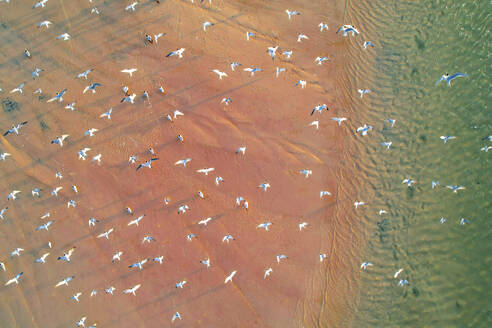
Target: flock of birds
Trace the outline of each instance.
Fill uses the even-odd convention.
[[[143,270],[146,263],[151,261],[162,265],[165,256],[141,259],[128,266],[131,269]],[[4,133],[4,137],[20,135],[28,123],[24,121],[14,125]],[[136,170],[143,168],[151,169],[154,162],[159,160],[153,149],[148,148],[151,158],[137,165]],[[348,36],[356,36],[361,33],[351,25],[343,25],[336,32]],[[436,85],[445,80],[450,87],[452,81],[459,77],[468,77],[463,72],[450,75],[446,73],[439,78]],[[122,102],[135,103],[137,95],[124,85]],[[73,246],[57,257],[58,261],[70,262],[77,247]],[[63,89],[48,99],[47,103],[55,102],[62,103],[68,89]],[[50,143],[63,147],[69,137],[67,133],[54,138]],[[165,57],[184,58],[185,47],[168,52]],[[319,104],[312,109],[311,115],[320,114],[329,110],[327,104]],[[62,279],[54,285],[55,288],[66,286],[77,276],[71,275]],[[24,272],[19,272],[6,282],[6,286],[20,283]],[[166,33],[160,33],[152,36],[145,34],[145,42],[156,43]],[[123,289],[122,294],[130,294],[135,296],[142,283]],[[79,160],[86,160],[92,148],[86,147],[77,152]],[[96,94],[96,88],[101,87],[101,83],[91,83],[85,87],[82,93],[91,92]],[[373,128],[365,123],[355,131],[363,136],[367,135]],[[49,220],[35,228],[36,231],[49,230],[56,220]],[[97,235],[96,238],[109,240],[115,228],[111,228]],[[249,202],[239,195],[236,199],[236,205],[248,210]],[[176,109],[172,115],[167,113],[166,118],[170,121],[174,121],[185,114]],[[145,217],[145,213],[127,222],[129,226],[138,226]],[[17,246],[10,254],[10,262],[21,255],[24,249]],[[46,264],[50,252],[46,252],[33,261],[37,264]],[[274,60],[280,46],[267,47],[267,54]],[[21,190],[13,190],[7,196],[7,201],[16,201]],[[125,68],[120,71],[132,78],[139,68]],[[216,74],[220,80],[229,76],[226,72],[216,68],[211,71]],[[256,67],[249,67],[242,69],[252,76],[263,69]],[[79,73],[75,78],[87,80],[92,68]],[[95,136],[99,129],[91,128],[84,132],[84,136],[90,138]],[[11,94],[17,93],[24,94],[24,82],[11,90]],[[117,251],[112,258],[112,263],[120,262],[124,251]],[[185,158],[175,162],[176,166],[181,165],[186,168],[192,158]],[[264,222],[257,225],[257,229],[269,230],[273,222]],[[233,270],[224,280],[224,284],[231,283],[238,270]],[[212,167],[195,170],[207,176],[216,170]],[[31,191],[32,197],[41,197],[42,188],[34,187]],[[88,221],[89,228],[93,228],[101,221],[91,216]],[[50,28],[52,21],[44,20],[37,25],[38,28]],[[111,120],[112,107],[99,116],[103,119]],[[40,78],[43,68],[36,68],[32,73],[32,79]],[[49,0],[41,0],[35,4],[33,8],[45,8]],[[186,203],[178,207],[178,214],[186,213],[190,208]],[[51,192],[52,197],[57,197],[63,186],[54,186]],[[83,293],[77,290],[70,298],[78,303]],[[277,264],[287,260],[289,256],[279,253],[276,257]],[[262,274],[266,280],[273,272],[273,267],[267,267]],[[286,10],[288,20],[291,20],[301,12]],[[7,219],[8,205],[0,210],[0,219]],[[59,34],[56,39],[67,41],[72,38],[68,33]],[[313,61],[318,65],[322,65],[324,61],[329,61],[329,57],[318,57]],[[266,193],[271,186],[267,181],[257,186]],[[142,243],[150,243],[156,240],[153,236],[147,235],[142,238]],[[298,172],[308,178],[313,174],[311,169],[303,169]],[[102,153],[92,156],[92,162],[102,163]],[[197,223],[206,227],[214,218],[208,217]],[[246,154],[246,146],[241,146],[235,151],[238,156]],[[175,283],[175,288],[185,289],[186,279]],[[232,73],[242,65],[238,62],[231,62],[230,67]],[[137,1],[125,7],[126,11],[136,11]],[[212,265],[210,258],[200,260],[201,264],[208,268]],[[407,177],[402,183],[410,187],[417,182]],[[206,20],[202,25],[204,31],[216,24]],[[447,185],[455,193],[466,188],[461,186]],[[347,117],[332,117],[340,127]],[[359,268],[364,271],[374,264],[364,261]],[[371,89],[358,89],[361,98],[370,93]],[[138,159],[136,155],[129,155],[129,165],[135,164]],[[275,73],[276,78],[287,69],[276,66]],[[227,233],[221,241],[228,243],[235,238]],[[328,30],[328,24],[321,22],[318,26],[321,32]],[[112,296],[116,289],[113,285],[103,290]],[[67,208],[77,206],[77,202],[73,198],[67,202]],[[86,316],[76,322],[76,326],[85,327]],[[287,59],[292,56],[293,50],[286,50],[281,53]],[[320,198],[332,195],[328,190],[320,190]],[[308,222],[298,223],[299,232],[308,227]],[[305,89],[307,82],[300,79],[295,85]],[[455,136],[440,136],[444,143],[456,138]],[[407,279],[399,279],[398,286],[410,285]],[[11,154],[2,151],[0,159],[6,161]],[[298,34],[297,43],[309,38],[304,34]],[[365,41],[363,45],[364,49],[375,46],[371,41]],[[65,108],[74,111],[76,102],[66,104]],[[225,181],[221,176],[216,176],[215,181],[218,186]],[[247,42],[256,36],[253,32],[246,32]],[[8,264],[0,261],[0,268],[4,271],[8,271]],[[171,322],[182,318],[180,313],[176,312],[172,317]],[[187,241],[191,241],[198,236],[192,233],[186,236]],[[357,200],[353,205],[357,208],[367,204]],[[317,129],[320,127],[317,119],[309,124]],[[323,262],[328,256],[322,252],[319,256],[319,261]],[[41,216],[42,221],[51,217],[50,211]],[[31,52],[25,48],[24,53],[27,58],[32,59]],[[72,185],[73,194],[77,195],[79,191],[77,185]],[[227,105],[233,101],[227,97],[220,102]],[[381,144],[388,149],[392,146],[392,142],[388,141]],[[393,276],[397,279],[404,270],[400,268]],[[396,120],[388,118],[386,121],[393,127]],[[184,142],[184,137],[178,134],[176,142]],[[100,14],[99,8],[93,7],[91,13]],[[62,180],[63,176],[59,171],[55,173],[56,178]],[[128,207],[125,211],[130,215],[134,215],[133,210]],[[148,92],[144,91],[143,98],[148,100],[150,97]],[[439,181],[432,181],[432,188],[439,186]],[[89,293],[91,297],[96,295],[98,291],[94,289]],[[43,94],[42,90],[38,88],[32,93]],[[159,91],[165,95],[165,89],[159,85]],[[206,198],[202,191],[198,191],[199,197]],[[485,146],[482,150],[487,152],[492,146]],[[465,219],[461,219],[461,225],[469,222]],[[379,210],[380,215],[386,214],[386,210]],[[170,200],[165,197],[164,204],[169,204]],[[492,141],[492,135],[483,139]],[[48,249],[54,245],[49,240]],[[88,327],[96,327],[96,322]],[[441,218],[441,224],[447,221]]]

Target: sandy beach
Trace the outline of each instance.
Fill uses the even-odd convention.
[[[4,242],[0,246],[1,261],[7,263],[7,272],[0,273],[4,282],[20,271],[25,272],[19,285],[0,287],[0,317],[7,327],[68,327],[85,315],[88,323],[98,322],[98,327],[168,327],[176,310],[183,316],[172,327],[342,327],[358,288],[353,282],[353,256],[358,250],[357,224],[350,219],[353,207],[343,183],[350,178],[344,151],[350,130],[329,119],[334,116],[343,116],[346,110],[338,84],[343,75],[345,39],[334,33],[342,21],[344,5],[341,1],[220,1],[191,3],[186,1],[141,2],[133,13],[124,10],[126,3],[111,1],[79,4],[49,1],[45,8],[32,9],[32,3],[0,4],[0,39],[5,45],[0,51],[0,99],[13,102],[18,106],[3,106],[0,121],[3,131],[21,121],[29,121],[19,135],[0,136],[1,150],[13,154],[2,164],[0,194],[6,196],[11,190],[21,190],[20,199],[0,202],[0,207],[8,206],[8,215],[0,224]],[[129,155],[138,155],[138,164],[151,158],[148,148],[152,146],[159,160],[137,171],[128,161]],[[134,261],[164,255],[163,264],[147,263],[142,271],[127,268]],[[49,231],[34,231],[47,211],[55,222]],[[123,84],[138,95],[134,104],[121,103]],[[71,264],[55,259],[72,246],[76,247]],[[64,88],[68,89],[62,103],[45,101]],[[96,81],[101,84],[96,93],[81,94],[84,87]],[[236,197],[243,196],[250,204],[248,212],[234,204]],[[313,106],[326,103],[330,111],[310,116]],[[69,135],[63,148],[49,142],[61,134]],[[76,152],[85,147],[92,148],[87,161],[79,160]],[[185,114],[171,123],[164,117],[177,109]],[[165,33],[155,44],[146,43],[143,36]],[[181,47],[186,49],[182,59],[164,55]],[[135,296],[121,293],[139,282],[142,286]],[[69,286],[53,287],[59,280],[75,274]],[[273,61],[267,52],[267,47],[279,45],[279,53]],[[19,258],[10,258],[9,253],[18,246],[26,249]],[[47,264],[35,264],[33,260],[49,250]],[[126,226],[130,220],[145,213],[139,226]],[[121,263],[110,263],[115,252],[124,251]],[[185,168],[173,164],[184,157],[193,159]],[[88,68],[94,69],[86,80],[74,77]],[[90,128],[100,129],[93,138],[84,137],[83,132]],[[35,27],[46,18],[54,23],[49,29]],[[72,36],[70,41],[56,40],[56,36],[67,31]],[[44,69],[39,78],[31,79],[31,73],[37,66]],[[34,186],[43,189],[41,198],[30,197]],[[95,237],[110,228],[115,228],[109,239]],[[224,285],[224,278],[237,269],[233,283]],[[8,93],[24,81],[24,94]],[[207,176],[195,172],[208,166],[216,170]],[[268,232],[256,227],[267,220],[273,223]],[[258,67],[263,70],[250,77],[245,67]],[[331,58],[319,66],[313,61],[318,55]],[[134,67],[138,69],[131,78],[120,70]],[[257,186],[267,180],[272,186],[266,193]],[[289,21],[284,9],[301,11]],[[102,164],[91,163],[90,158],[101,152]],[[186,203],[191,209],[178,216],[177,208]],[[87,225],[90,216],[101,220],[94,228]],[[112,107],[111,121],[98,117]],[[152,235],[157,242],[142,244],[143,236]],[[235,60],[243,64],[233,72],[228,65]],[[212,266],[208,269],[198,261],[210,257]],[[79,291],[83,293],[78,304],[69,297]],[[308,168],[314,173],[307,179],[298,172]],[[319,32],[318,22],[326,22],[330,30]],[[227,72],[228,76],[219,80],[213,69]],[[236,240],[223,244],[222,236],[232,234]],[[63,187],[58,198],[49,194],[57,186]],[[289,258],[278,265],[275,257],[285,253]],[[205,217],[213,217],[208,226],[196,224]],[[329,190],[333,195],[320,199],[319,190]],[[305,90],[294,84],[300,79],[308,81]],[[285,50],[294,50],[291,60],[280,54]],[[103,291],[112,285],[116,288],[114,297]],[[305,220],[310,225],[300,233],[298,224]],[[302,32],[310,38],[297,43],[297,35]],[[234,153],[242,145],[247,146],[246,155]],[[201,26],[204,21],[215,23],[204,32]],[[180,280],[188,281],[184,289],[174,288]],[[272,267],[272,275],[264,280],[264,269]],[[215,184],[216,175],[225,178],[220,187]],[[76,200],[76,208],[67,208],[67,200]],[[191,243],[185,236],[191,232],[198,236]],[[276,79],[275,67],[287,69]],[[220,104],[224,96],[233,99],[229,105]],[[326,253],[329,258],[320,264],[319,253]],[[308,124],[319,119],[319,131]],[[133,218],[123,210],[128,206],[134,210]],[[76,101],[74,112],[63,107]],[[245,37],[247,30],[255,33],[249,42]],[[25,58],[23,49],[28,48],[33,58]],[[175,141],[178,134],[184,135],[184,144]],[[95,4],[101,15],[89,13]],[[144,90],[150,94],[150,102],[142,97]],[[60,181],[54,176],[58,170],[64,176]],[[71,185],[78,185],[79,194],[72,192]],[[54,244],[52,250],[45,247],[48,240]],[[89,297],[92,289],[98,289],[98,295]],[[198,198],[197,191],[205,193],[205,199]],[[40,87],[43,95],[32,95]],[[159,93],[160,84],[167,93]]]

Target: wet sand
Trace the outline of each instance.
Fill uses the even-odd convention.
[[[2,164],[1,194],[6,195],[15,188],[22,191],[18,200],[1,203],[9,208],[0,230],[4,241],[0,247],[1,260],[8,264],[2,282],[21,271],[25,272],[18,286],[0,287],[0,317],[8,327],[67,327],[84,316],[103,327],[170,327],[172,315],[179,310],[184,320],[173,322],[175,327],[325,327],[342,326],[356,292],[352,259],[358,243],[356,223],[349,221],[352,205],[343,186],[348,174],[343,165],[348,128],[339,128],[329,117],[344,115],[336,84],[341,77],[346,41],[335,34],[336,27],[342,24],[343,2],[306,2],[214,1],[213,6],[180,1],[145,2],[138,5],[136,12],[124,12],[125,4],[115,1],[96,3],[101,15],[90,15],[91,5],[49,1],[45,9],[31,9],[32,4],[10,4],[8,12],[1,10],[0,38],[7,46],[0,49],[1,98],[18,102],[18,110],[1,112],[1,127],[7,129],[16,122],[29,121],[18,136],[1,137],[1,150],[13,154]],[[127,157],[137,153],[140,163],[150,158],[147,148],[152,147],[160,160],[137,172]],[[273,62],[265,50],[274,44],[295,53],[290,61],[279,55]],[[147,263],[141,272],[127,267],[140,259],[162,255],[164,264]],[[102,165],[77,159],[77,150],[90,147],[89,157],[102,153]],[[123,84],[139,95],[135,105],[120,102]],[[133,218],[123,211],[128,206],[145,216],[138,227],[126,225]],[[34,231],[48,210],[55,221],[49,231]],[[45,265],[33,264],[33,260],[45,252],[48,239],[55,244]],[[55,260],[71,246],[77,246],[71,264]],[[47,99],[63,88],[69,89],[62,103],[46,103]],[[154,46],[144,43],[144,34],[167,33]],[[309,116],[313,106],[326,102],[330,112]],[[186,114],[171,124],[163,117],[176,109]],[[235,206],[235,198],[242,195],[250,204],[249,212]],[[81,92],[91,81],[103,84],[95,94]],[[60,134],[70,134],[63,148],[49,142]],[[185,47],[184,58],[164,57],[169,51]],[[122,290],[141,283],[137,296],[123,295]],[[77,276],[68,286],[52,287],[68,275]],[[21,257],[12,259],[7,255],[18,246],[26,249]],[[87,81],[73,78],[80,72],[94,67]],[[189,157],[193,159],[186,168],[175,166],[174,161]],[[303,13],[289,21],[284,11],[288,8]],[[100,129],[93,138],[84,137],[82,132],[93,127]],[[7,92],[25,80],[24,94]],[[110,263],[114,252],[123,251],[122,263]],[[216,171],[206,177],[195,170],[213,166]],[[332,58],[320,67],[313,62],[318,55]],[[119,70],[133,67],[139,68],[131,79]],[[41,198],[32,198],[29,191],[38,186],[43,190]],[[48,30],[35,28],[44,19],[54,22]],[[232,284],[224,284],[225,277],[233,270],[238,270]],[[251,77],[243,68],[259,67],[264,70]],[[40,78],[30,78],[35,66],[45,69]],[[196,223],[210,215],[214,219],[206,228]],[[268,232],[255,226],[266,221],[274,222]],[[222,81],[211,71],[216,68],[229,74]],[[144,235],[154,235],[156,243],[141,244]],[[109,240],[95,237],[114,226]],[[88,228],[89,216],[102,220],[96,227]],[[314,172],[308,180],[298,172],[306,167]],[[272,186],[266,193],[256,186],[267,180]],[[55,186],[64,186],[58,198],[49,195]],[[320,33],[317,23],[327,22],[331,30]],[[178,216],[177,208],[185,203],[192,209]],[[98,117],[112,106],[111,121]],[[329,190],[333,195],[320,201],[319,190]],[[236,148],[247,145],[246,156],[235,155]],[[68,31],[71,41],[56,40],[56,36]],[[287,254],[289,259],[277,265],[275,255]],[[208,269],[198,262],[210,256],[212,266]],[[308,80],[307,88],[294,87],[298,79]],[[217,23],[204,32],[201,25],[206,20]],[[321,122],[319,131],[307,125],[317,118]],[[230,70],[232,60],[243,64],[235,73]],[[276,79],[274,68],[278,66],[288,69]],[[299,233],[298,224],[303,221],[309,222],[309,228]],[[105,295],[103,288],[116,287],[115,296]],[[188,280],[184,290],[173,287],[180,280]],[[220,241],[228,233],[236,238],[228,244]],[[271,266],[274,273],[264,281],[264,270]],[[309,36],[309,40],[296,42],[298,32]],[[233,98],[229,107],[219,103],[223,97]],[[77,102],[75,112],[63,108],[70,102]],[[257,34],[249,43],[245,38],[246,30]],[[68,298],[80,290],[80,304]],[[66,202],[74,198],[78,207],[67,209]],[[328,253],[329,260],[320,264],[319,253]],[[150,93],[150,103],[140,97],[145,89]],[[184,236],[194,232],[198,237],[189,243]],[[23,56],[23,48],[30,48],[32,60]],[[219,186],[214,185],[217,174],[226,181]],[[175,140],[179,133],[186,139],[182,145]],[[73,183],[80,189],[77,195],[69,189]],[[95,297],[88,297],[93,287],[100,292]],[[61,182],[55,178],[56,170],[64,174]],[[42,87],[43,98],[31,93]],[[199,199],[197,190],[204,191],[207,199]],[[166,96],[158,92],[159,84],[166,88]],[[165,197],[172,199],[169,205],[162,203]]]

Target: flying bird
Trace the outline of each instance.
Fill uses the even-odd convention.
[[[144,163],[143,163],[139,165],[138,166],[136,170],[138,170],[142,167],[152,168],[151,165],[152,162],[160,159],[158,158],[153,158],[149,160]]]
[[[446,81],[449,87],[451,86],[451,81],[459,77],[468,77],[468,74],[464,73],[457,73],[450,75],[447,73],[443,74],[438,81],[434,84],[437,85],[442,81]]]
[[[343,25],[338,29],[336,33],[339,33],[341,30],[343,33],[344,38],[347,34],[351,32],[352,34],[352,36],[358,35],[359,33],[359,32],[356,28],[351,25]]]
[[[175,288],[179,288],[183,289],[185,284],[188,282],[186,281],[181,281],[175,284]]]
[[[101,118],[107,117],[107,119],[111,119],[112,108],[111,107],[108,111],[100,115]]]
[[[367,124],[364,124],[364,126],[357,128],[356,132],[359,133],[361,133],[362,136],[366,136],[368,132],[368,131],[372,130],[372,126],[368,126]]]
[[[257,229],[259,228],[263,228],[267,231],[269,231],[269,226],[273,224],[270,222],[267,222],[257,225]]]
[[[230,275],[226,277],[225,281],[224,282],[226,285],[228,282],[232,282],[233,277],[234,277],[237,272],[235,269],[234,271],[232,271]]]
[[[299,171],[300,174],[304,174],[307,179],[311,174],[312,176],[312,170],[304,169],[303,169]]]
[[[281,263],[279,262],[283,259],[287,259],[288,257],[286,255],[282,254],[278,255],[276,257],[278,263]]]
[[[63,254],[63,256],[58,257],[57,260],[63,260],[61,261],[71,262],[71,257],[74,252],[75,248],[76,247],[72,247],[72,248],[68,250],[68,251]]]
[[[138,3],[136,0],[135,2],[134,2],[131,4],[125,7],[125,11],[129,11],[130,10],[135,11],[135,8]]]
[[[52,220],[50,221],[49,221],[42,225],[36,228],[36,231],[44,230],[48,231],[49,226],[55,222]]]
[[[219,71],[221,70],[215,69],[211,71],[215,73],[220,77],[218,78],[222,80],[222,77],[226,76],[225,77],[229,76],[226,74],[228,73],[223,72]]]
[[[23,272],[21,272],[16,275],[16,276],[5,283],[5,286],[7,286],[15,282],[17,285],[19,282],[20,277],[23,275]]]
[[[22,87],[23,88],[25,84],[25,82],[24,82],[22,83],[17,87],[11,90],[10,93],[14,93],[16,92],[23,93]]]
[[[357,91],[360,93],[361,97],[362,99],[364,95],[369,93],[372,91],[369,89],[358,89]]]
[[[101,84],[99,83],[93,83],[90,85],[85,87],[84,91],[83,89],[83,94],[84,94],[89,90],[93,91],[92,92],[92,93],[96,93],[96,92],[95,88],[99,86],[101,86]]]
[[[140,271],[141,270],[143,269],[143,265],[148,261],[148,259],[144,259],[140,261],[132,264],[128,267],[131,268],[133,268],[138,267]]]
[[[138,70],[135,68],[131,68],[129,69],[125,69],[121,70],[121,72],[126,73],[128,73],[131,78],[132,76],[132,74]]]
[[[203,28],[204,31],[208,31],[207,30],[206,28],[210,26],[212,26],[215,24],[208,21],[207,21],[202,24]]]
[[[137,290],[141,287],[141,284],[138,284],[133,287],[128,289],[126,289],[122,292],[125,294],[133,294],[135,296],[137,295],[135,294]]]
[[[50,253],[49,252],[44,254],[41,257],[35,260],[35,263],[46,263],[46,259],[48,255],[49,256]]]
[[[20,128],[21,128],[28,123],[28,121],[24,121],[24,122],[19,123],[16,125],[15,125],[10,129],[6,131],[3,135],[4,136],[6,136],[11,133],[16,133],[14,134],[19,135],[19,132]]]
[[[462,190],[467,189],[464,186],[450,185],[445,186],[449,189],[450,189],[455,193],[459,192],[458,191],[458,190]]]
[[[93,70],[94,69],[89,69],[85,71],[81,73],[80,73],[75,77],[78,78],[82,78],[82,77],[86,79],[87,81],[87,78],[88,74],[92,72]]]
[[[64,39],[62,40],[66,41],[70,39],[70,35],[68,33],[64,33],[59,35],[58,34],[57,39]]]
[[[113,264],[116,260],[121,261],[121,256],[123,253],[124,252],[120,251],[116,253],[115,253],[112,258],[112,262]]]
[[[172,51],[165,56],[168,57],[173,56],[178,54],[179,58],[183,58],[183,54],[185,50],[185,48],[181,48],[179,49],[178,49],[174,51]]]
[[[205,169],[200,169],[195,172],[201,173],[205,173],[203,174],[207,175],[211,172],[215,170],[215,168],[203,168]]]
[[[59,144],[61,148],[62,146],[63,148],[63,144],[64,140],[70,135],[65,134],[60,136],[59,136],[52,140],[51,143],[52,144]]]
[[[332,117],[331,120],[333,120],[337,122],[339,126],[340,126],[342,122],[347,120],[347,118],[343,117]]]
[[[273,270],[271,267],[267,269],[266,268],[264,275],[264,279],[265,279],[270,275]]]
[[[73,275],[71,276],[70,276],[62,280],[55,285],[55,287],[58,287],[64,285],[68,286],[68,283],[76,277]]]
[[[133,225],[139,226],[139,222],[145,217],[145,214],[144,214],[142,215],[141,215],[135,219],[131,221],[127,224],[128,226]]]
[[[64,101],[63,100],[63,95],[66,93],[67,89],[64,89],[60,91],[61,92],[56,93],[56,95],[48,100],[47,103],[54,102],[52,101],[58,100],[60,102]]]
[[[291,11],[287,9],[284,11],[287,13],[289,20],[290,20],[292,16],[299,15],[300,15],[300,12],[295,11]]]
[[[322,32],[324,30],[329,30],[329,29],[328,25],[322,22],[317,26],[320,28],[320,32]]]
[[[104,238],[109,239],[109,234],[114,231],[114,228],[110,228],[110,229],[98,235],[97,238],[99,238],[106,237]]]
[[[456,139],[456,136],[440,136],[440,139],[443,140],[444,144],[446,144],[448,140]]]

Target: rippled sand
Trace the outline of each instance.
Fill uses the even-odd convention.
[[[137,5],[135,13],[123,11],[128,2],[110,1],[79,4],[50,0],[44,8],[32,9],[32,3],[0,3],[0,39],[5,46],[0,50],[0,98],[16,102],[19,108],[4,107],[0,122],[3,129],[23,120],[29,121],[18,136],[0,137],[2,150],[13,155],[1,164],[2,196],[15,189],[23,191],[17,201],[2,201],[0,207],[9,206],[5,221],[1,221],[1,260],[7,263],[7,272],[0,272],[4,282],[20,271],[25,272],[18,286],[0,287],[0,316],[4,327],[67,327],[87,315],[87,325],[98,321],[98,327],[159,327],[171,325],[171,316],[178,310],[184,319],[173,326],[236,327],[289,327],[338,326],[346,317],[356,288],[352,282],[352,258],[357,244],[356,225],[346,219],[352,205],[342,184],[349,174],[343,164],[347,130],[329,119],[343,114],[335,84],[340,77],[346,41],[335,34],[344,10],[342,1],[265,2],[261,1],[214,1],[212,5],[178,1],[145,2]],[[137,154],[141,163],[150,158],[147,148],[152,147],[159,158],[151,170],[127,164],[129,155]],[[148,263],[142,271],[127,268],[139,259],[161,255],[165,257],[163,265]],[[295,53],[290,61],[280,55],[272,62],[265,49],[275,45]],[[102,153],[102,165],[76,159],[78,149],[90,147],[89,157]],[[120,103],[123,84],[138,94],[136,104]],[[132,218],[123,209],[129,205],[137,215],[146,214],[139,227],[126,225]],[[35,230],[48,210],[55,221],[48,232]],[[47,99],[64,88],[69,88],[63,103],[46,103]],[[72,246],[77,246],[70,264],[55,259]],[[144,34],[167,33],[155,45],[145,44]],[[319,103],[327,103],[331,111],[310,116],[311,109]],[[235,206],[235,198],[242,195],[251,204],[248,212]],[[60,134],[70,134],[63,149],[49,142]],[[177,108],[185,114],[172,124],[163,117]],[[81,92],[91,81],[103,84],[95,94]],[[164,57],[169,51],[185,47],[184,58]],[[70,286],[52,287],[68,275],[76,275]],[[46,264],[33,264],[34,259],[47,251],[51,252]],[[122,290],[142,283],[136,296],[122,294]],[[26,249],[21,257],[12,259],[8,255],[16,246]],[[73,78],[88,68],[94,68],[87,81]],[[192,157],[188,168],[174,166],[175,160]],[[232,270],[238,270],[232,284],[224,285],[224,279]],[[141,240],[147,233],[157,238],[155,243],[142,245]],[[7,92],[25,80],[24,94]],[[122,263],[110,263],[114,252],[123,251]],[[131,78],[119,71],[133,66],[139,70]],[[215,166],[215,172],[206,177],[195,170]],[[320,67],[313,62],[318,55],[332,58]],[[31,198],[30,191],[36,186],[42,189],[42,198]],[[289,21],[285,12],[286,8],[303,13]],[[83,137],[83,132],[90,128],[100,129],[93,138]],[[35,27],[42,19],[54,22],[49,29]],[[40,78],[30,78],[35,66],[45,69]],[[102,220],[94,229],[87,226],[89,216]],[[264,70],[251,77],[244,67],[259,67]],[[197,221],[210,216],[214,218],[207,227],[197,225]],[[266,221],[274,222],[268,232],[255,226]],[[319,200],[319,190],[330,190],[334,196]],[[220,81],[211,69],[225,71],[229,76]],[[192,210],[177,216],[177,208],[186,203]],[[57,199],[49,194],[55,186],[64,186]],[[95,237],[114,226],[109,240]],[[310,168],[314,173],[308,180],[297,171]],[[257,186],[266,180],[273,186],[266,193]],[[229,245],[220,242],[227,233],[236,237]],[[327,22],[331,30],[321,33],[316,24]],[[243,64],[235,73],[228,66],[233,60]],[[288,254],[287,261],[277,265],[275,255]],[[210,256],[212,266],[207,270],[199,261]],[[98,117],[112,106],[112,120]],[[236,148],[247,145],[246,156],[235,155]],[[68,31],[71,41],[56,40],[56,36]],[[294,85],[299,79],[308,80],[306,90]],[[217,23],[204,32],[201,25],[206,20]],[[116,287],[115,296],[105,295],[103,288]],[[309,36],[309,41],[295,42],[300,32]],[[300,221],[310,222],[304,232],[297,231]],[[274,73],[277,66],[288,69],[276,79]],[[188,280],[184,290],[173,287],[180,280]],[[274,273],[264,281],[264,270],[271,266]],[[219,103],[223,97],[233,98],[229,107]],[[80,304],[68,298],[80,290]],[[66,202],[74,198],[78,207],[67,209]],[[328,253],[329,260],[320,264],[319,253]],[[184,236],[194,232],[198,238],[189,243]],[[145,89],[150,93],[150,103],[140,97]],[[217,174],[226,181],[219,186],[214,185]],[[320,130],[307,125],[319,118]],[[23,49],[30,49],[33,59],[24,58]],[[179,133],[186,139],[182,145],[174,140]],[[199,189],[207,195],[205,201],[196,196]],[[63,107],[76,101],[75,112]],[[246,30],[257,34],[246,42]],[[102,14],[89,14],[93,4]],[[58,170],[64,175],[61,182],[54,177]],[[158,93],[159,84],[166,88],[166,95]],[[78,186],[79,194],[71,192],[72,183]],[[43,96],[31,94],[42,87]],[[167,206],[162,202],[165,196],[172,200]],[[55,244],[50,251],[46,246],[48,240]],[[89,298],[93,287],[100,293]]]

